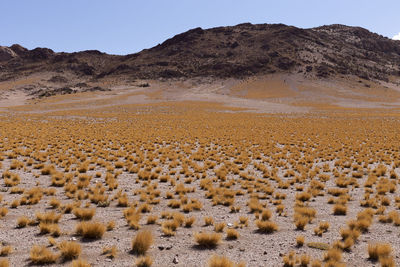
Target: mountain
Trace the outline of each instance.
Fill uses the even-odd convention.
[[[245,23],[234,26],[206,29],[196,28],[177,35],[152,48],[124,56],[110,55],[94,50],[71,53],[57,53],[47,48],[37,48],[29,50],[19,45],[13,45],[9,47],[0,47],[0,81],[14,80],[26,76],[44,73],[51,74],[50,81],[56,84],[67,84],[71,79],[78,82],[97,81],[113,78],[124,80],[141,79],[157,79],[207,77],[222,78],[240,78],[273,73],[294,73],[309,77],[320,79],[339,76],[354,76],[367,80],[398,82],[400,75],[400,41],[392,40],[359,27],[353,27],[342,25],[332,25],[306,29],[280,24],[256,24]]]

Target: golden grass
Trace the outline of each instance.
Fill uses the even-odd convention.
[[[106,226],[99,222],[81,222],[76,225],[75,232],[78,235],[84,237],[82,238],[95,239],[101,239],[106,230]]]
[[[75,242],[66,241],[62,241],[58,246],[58,249],[59,247],[61,253],[61,257],[65,260],[71,260],[79,257],[81,253],[81,247],[79,243]]]
[[[302,235],[298,236],[296,238],[296,244],[298,247],[302,247],[303,246],[305,241],[305,237]]]
[[[172,236],[171,240],[179,239],[189,231],[180,227],[192,227],[193,231],[208,230],[229,240],[241,237],[259,239],[254,230],[263,233],[274,233],[278,239],[287,232],[297,236],[296,230],[306,230],[307,236],[314,230],[319,237],[309,237],[320,242],[308,243],[299,237],[291,245],[308,246],[305,250],[322,249],[330,253],[324,264],[331,266],[342,264],[329,249],[333,248],[359,257],[358,243],[361,236],[369,237],[375,235],[374,223],[380,221],[391,229],[400,225],[398,187],[400,160],[397,149],[400,145],[397,134],[399,115],[391,111],[373,112],[374,118],[361,111],[336,109],[334,113],[288,116],[283,114],[267,116],[240,112],[225,113],[225,107],[208,103],[193,103],[189,105],[181,103],[164,103],[159,105],[131,105],[86,111],[82,110],[53,112],[46,114],[14,114],[11,120],[5,115],[0,121],[1,134],[8,139],[0,139],[0,157],[4,189],[2,193],[0,213],[5,222],[14,217],[17,229],[33,225],[38,227],[14,230],[33,235],[38,231],[55,236],[62,234],[58,225],[69,225],[76,218],[86,223],[100,214],[112,214],[111,222],[102,226],[113,234],[122,231],[135,233],[144,227],[153,229],[156,239]],[[339,230],[331,226],[334,221],[317,221],[323,218],[319,204],[328,202],[337,223],[346,226]],[[318,264],[299,253],[294,260],[296,266]],[[391,254],[375,259],[389,267],[393,259]],[[353,206],[362,207],[363,211],[351,218],[339,215],[351,215]],[[321,236],[329,230],[329,236],[341,236],[341,240],[327,240],[327,236]],[[48,238],[52,250],[61,245],[54,239]],[[35,221],[20,215],[25,214],[30,217],[33,211],[38,211]],[[203,213],[211,206],[222,214]],[[33,179],[33,186],[26,188],[26,179]],[[78,227],[76,233],[83,236],[83,224]],[[95,239],[105,231],[94,230]],[[292,220],[292,227],[281,226]],[[126,224],[118,219],[123,214]],[[239,240],[226,244],[232,246]],[[149,213],[160,210],[160,214]],[[255,264],[261,264],[257,258]]]
[[[139,231],[133,239],[132,242],[132,248],[131,248],[133,253],[139,255],[144,255],[148,250],[153,243],[153,235],[151,231],[147,230],[141,230],[143,231]]]
[[[44,246],[34,245],[31,250],[30,253],[30,259],[33,264],[48,264],[55,263],[59,257],[59,255],[54,253],[45,247]]]
[[[264,221],[258,220],[256,221],[256,225],[257,227],[259,232],[262,233],[270,234],[276,231],[278,231],[279,228],[277,224],[274,222],[268,221]]]
[[[9,267],[9,260],[7,259],[0,259],[0,267]]]
[[[213,248],[217,246],[220,243],[221,239],[221,234],[215,233],[195,233],[194,236],[195,241],[199,246],[207,248]]]
[[[18,218],[17,223],[17,228],[23,228],[27,226],[30,219],[29,218],[25,216],[22,216]]]
[[[384,244],[380,243],[376,244],[369,243],[368,246],[368,254],[370,259],[374,261],[375,261],[382,258],[388,258],[390,255],[392,251],[390,244]]]
[[[136,261],[136,263],[135,263],[137,267],[148,267],[152,266],[153,262],[153,261],[150,256],[140,256]]]
[[[239,238],[239,234],[237,230],[233,229],[227,229],[226,232],[226,238],[229,240],[235,240]]]
[[[78,219],[87,221],[92,219],[95,214],[96,210],[97,209],[91,208],[74,208],[72,212]]]
[[[72,260],[71,267],[91,267],[91,265],[85,260],[81,259],[78,259],[73,261]]]

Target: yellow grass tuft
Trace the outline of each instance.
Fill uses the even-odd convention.
[[[30,253],[30,259],[33,264],[50,264],[56,262],[59,257],[59,255],[57,254],[55,254],[45,247],[44,246],[34,245],[31,250]]]
[[[89,239],[101,239],[106,230],[106,226],[99,222],[81,222],[76,225],[76,229],[75,230],[76,234]]]
[[[195,242],[200,246],[207,248],[213,248],[215,247],[220,243],[221,239],[221,234],[215,233],[195,233],[194,236]]]
[[[153,262],[153,261],[150,256],[140,256],[136,261],[136,266],[139,267],[148,267],[152,266]]]
[[[152,233],[148,230],[141,230],[143,231],[139,231],[132,241],[132,252],[135,254],[140,255],[144,255],[148,250],[153,243],[153,237]]]
[[[65,260],[71,260],[79,257],[81,253],[81,245],[76,242],[63,241],[58,245],[58,249],[59,247],[61,253],[61,257]]]

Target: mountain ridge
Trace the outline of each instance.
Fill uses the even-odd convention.
[[[158,45],[133,54],[123,55],[111,55],[95,50],[89,50],[71,53],[57,52],[47,48],[37,48],[30,50],[18,45],[0,47],[0,80],[3,81],[42,72],[53,72],[62,75],[67,74],[86,80],[99,80],[111,77],[117,77],[123,79],[163,79],[204,77],[227,78],[243,78],[255,75],[274,73],[300,73],[306,76],[321,78],[338,75],[353,75],[363,79],[389,82],[400,78],[400,42],[371,32],[364,28],[335,24],[305,29],[279,24],[257,24],[244,23],[234,26],[215,27],[208,29],[197,28],[178,34]]]

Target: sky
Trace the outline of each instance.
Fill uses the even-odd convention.
[[[234,25],[245,22],[256,23],[282,23],[299,27],[306,28],[338,23],[353,26],[360,26],[387,37],[400,40],[400,0],[254,0],[103,0],[0,0],[0,45],[9,46],[16,43],[28,48],[45,47],[50,48],[57,52],[73,52],[94,49],[113,54],[126,54],[138,52],[146,48],[150,48],[175,35],[196,27],[209,28],[220,26]]]

